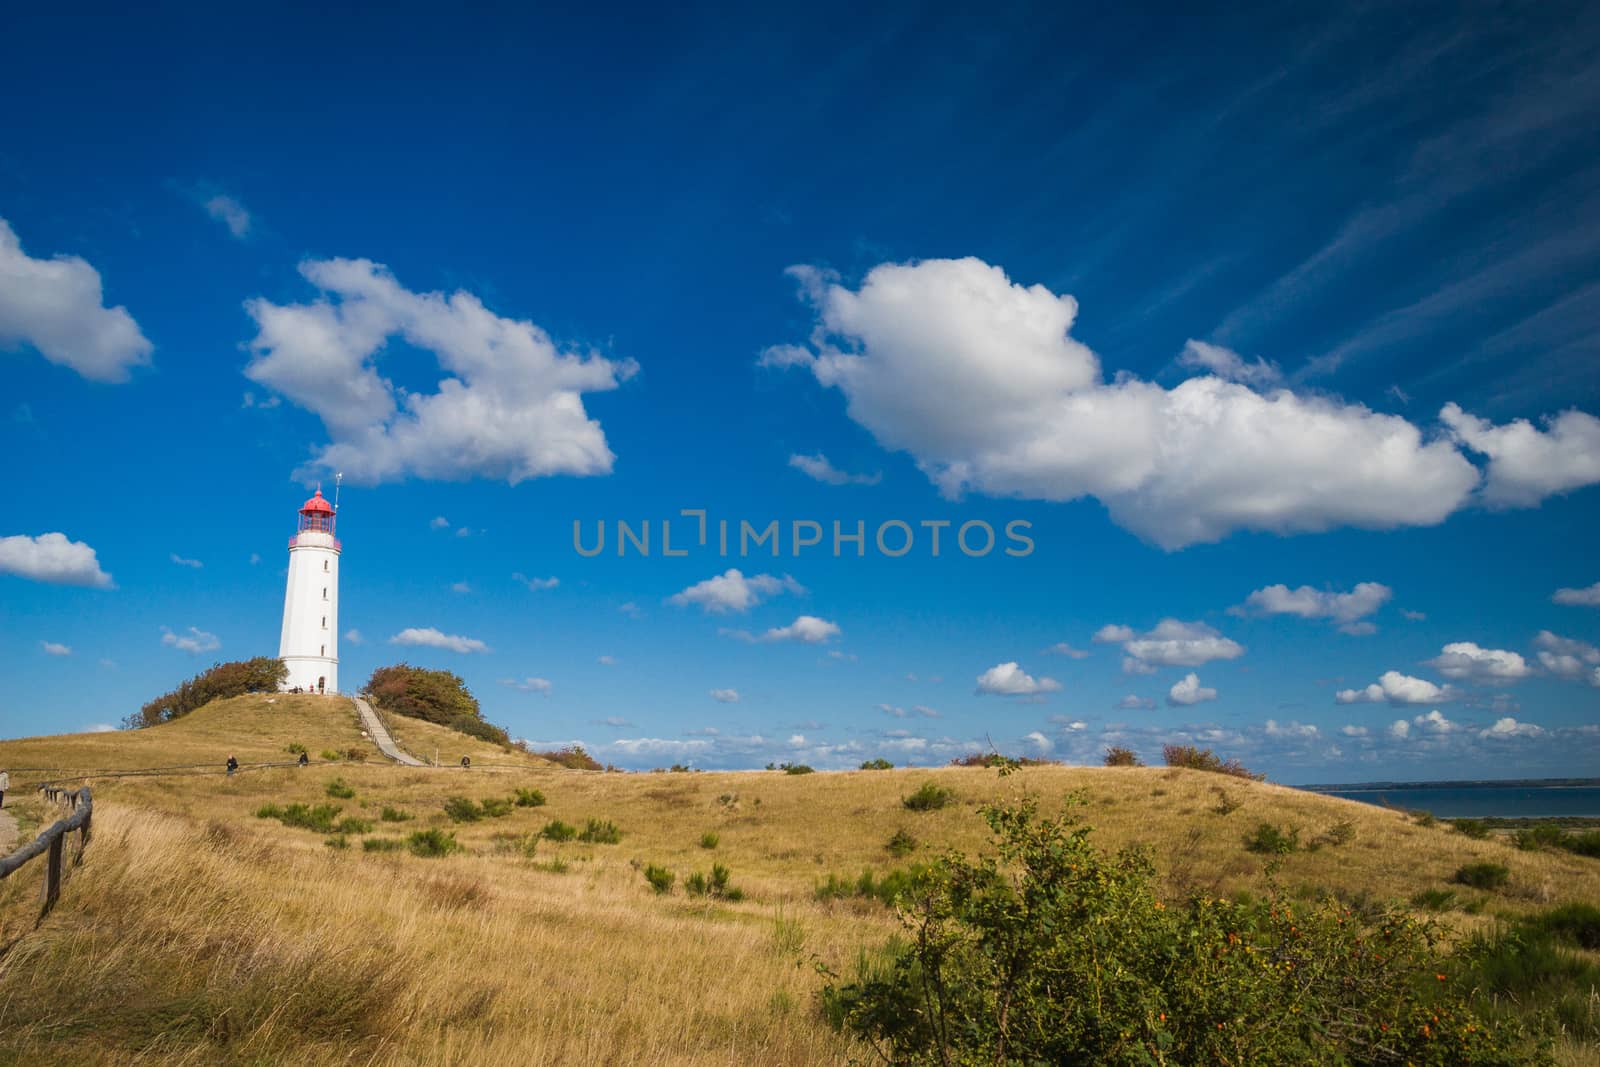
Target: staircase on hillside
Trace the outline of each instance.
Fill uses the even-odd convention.
[[[382,753],[388,758],[403,765],[420,767],[427,766],[425,762],[414,757],[399,747],[383,722],[363,697],[357,695],[353,700],[365,730]]]

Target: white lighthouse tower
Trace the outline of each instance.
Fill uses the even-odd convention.
[[[338,691],[338,581],[341,546],[335,535],[336,509],[321,494],[320,489],[300,508],[297,534],[289,540],[289,566],[279,656],[289,669],[284,688],[333,693]]]

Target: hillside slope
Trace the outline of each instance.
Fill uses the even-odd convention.
[[[11,880],[0,891],[0,965],[0,1063],[284,1061],[303,1063],[844,1063],[867,1054],[828,1028],[815,1011],[816,963],[854,974],[897,930],[892,912],[874,899],[818,899],[819,882],[928,861],[944,848],[985,849],[980,804],[1030,793],[1049,811],[1081,793],[1080,814],[1102,846],[1147,845],[1172,894],[1261,891],[1269,858],[1246,850],[1242,839],[1262,822],[1299,829],[1304,842],[1344,824],[1346,843],[1283,856],[1276,877],[1290,892],[1404,900],[1423,890],[1451,889],[1478,914],[1446,914],[1461,929],[1561,901],[1600,900],[1600,863],[1567,854],[1522,852],[1354,802],[1179,769],[1031,767],[1004,779],[982,767],[787,776],[781,773],[603,774],[474,757],[475,768],[408,769],[378,762],[95,781],[97,838],[48,921],[31,929],[37,882]],[[317,698],[268,705],[246,701],[221,704],[148,732],[177,763],[227,740],[243,759],[277,755],[291,739],[311,747],[347,743],[353,727]],[[66,764],[105,756],[102,735],[0,742],[0,764],[28,752]],[[257,816],[263,805],[335,805],[348,830],[333,836]],[[445,812],[451,797],[494,803],[535,788],[547,801],[459,822]],[[1505,863],[1512,879],[1500,892],[1469,891],[1448,881],[1461,863]],[[686,897],[684,879],[723,863],[742,901]],[[542,833],[551,824],[616,826],[620,841],[553,841]],[[955,795],[942,810],[908,811],[901,799],[931,781]],[[405,843],[418,831],[452,837],[460,850],[436,859],[413,854]],[[641,874],[652,863],[678,876],[672,892],[656,895]],[[918,842],[908,856],[892,856],[884,845],[902,829]]]
[[[376,748],[363,736],[352,701],[345,697],[277,694],[244,696],[215,702],[171,722],[138,730],[46,736],[0,741],[0,764],[25,781],[103,770],[121,770],[190,765],[222,766],[231,752],[244,764],[292,760],[285,746],[292,742],[305,746],[314,761],[323,750],[361,749],[373,760],[383,760]],[[387,719],[400,744],[422,758],[456,762],[465,754],[475,761],[541,766],[545,761],[495,746],[428,722],[391,715]]]

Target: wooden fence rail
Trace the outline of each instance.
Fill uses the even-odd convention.
[[[92,814],[92,796],[88,786],[75,790],[68,790],[45,784],[39,788],[46,798],[68,807],[70,814],[44,830],[29,844],[0,859],[0,880],[5,878],[42,854],[48,855],[42,897],[42,915],[49,912],[59,897],[64,870],[64,845],[68,833],[79,832],[80,839],[76,862],[80,862],[90,838]]]

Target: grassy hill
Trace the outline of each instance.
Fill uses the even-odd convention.
[[[819,883],[924,862],[946,846],[975,852],[987,837],[975,810],[983,802],[1030,792],[1051,810],[1076,790],[1087,798],[1081,813],[1103,845],[1148,844],[1172,894],[1260,891],[1268,857],[1246,850],[1243,839],[1264,822],[1341,843],[1283,856],[1276,878],[1293,892],[1404,900],[1431,889],[1456,893],[1448,920],[1462,930],[1559,902],[1600,900],[1600,863],[1563,853],[1524,852],[1389,811],[1281,787],[1176,769],[1030,767],[1005,779],[982,767],[787,776],[781,773],[612,774],[565,770],[422,723],[399,723],[412,749],[472,754],[475,768],[404,769],[379,761],[210,774],[96,779],[96,838],[53,915],[33,930],[36,872],[0,886],[0,1062],[595,1063],[843,1063],[867,1053],[824,1025],[815,1008],[817,961],[845,974],[871,962],[898,925],[876,899],[818,899]],[[221,761],[231,749],[245,764],[281,759],[290,740],[316,751],[362,742],[344,703],[315,697],[253,697],[219,703],[149,731],[0,741],[0,766],[87,770]],[[358,819],[340,836],[257,816],[264,805],[337,805],[331,820]],[[1491,893],[1449,884],[1460,865],[1486,860],[1509,867],[1510,883]],[[740,901],[687,897],[683,880],[724,863]],[[614,824],[621,840],[553,842],[539,833],[551,822]],[[459,850],[439,858],[413,854],[409,841],[417,831],[452,835]],[[955,798],[940,810],[908,811],[901,799],[931,781]],[[491,804],[475,821],[458,821],[445,812],[453,796]],[[676,872],[675,890],[658,896],[641,873],[650,864]],[[891,855],[885,844],[900,830],[917,842],[908,855]],[[543,806],[505,805],[519,790],[539,790]],[[1591,1048],[1565,1046],[1565,1063],[1591,1062]]]

